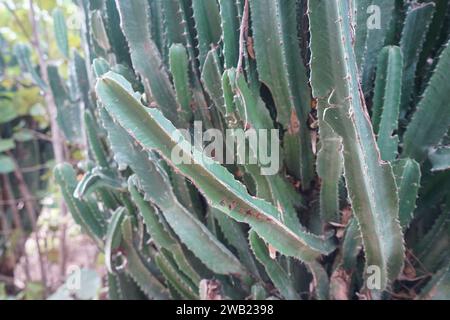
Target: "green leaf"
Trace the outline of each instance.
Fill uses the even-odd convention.
[[[171,46],[174,44],[188,45],[188,34],[184,32],[186,31],[186,23],[183,14],[180,1],[174,0],[159,0],[153,1],[155,8],[158,4],[161,8],[161,13],[164,18],[163,20],[164,30],[156,30],[156,26],[155,24],[157,20],[152,19],[152,36],[156,41],[159,37],[163,37],[166,43],[163,45]],[[152,18],[157,14],[153,14],[156,10],[151,10]],[[164,32],[166,34],[160,34]]]
[[[340,136],[336,134],[324,119],[324,113],[328,105],[327,99],[319,98],[317,102],[320,142],[317,157],[317,173],[321,180],[320,189],[320,213],[322,220],[326,223],[339,221],[339,181],[342,175],[343,170],[342,145],[342,140]]]
[[[316,296],[318,300],[329,300],[330,284],[329,277],[325,269],[320,263],[316,262],[312,262],[307,265],[308,269],[312,273],[313,277],[313,284],[315,291]]]
[[[89,148],[91,152],[92,156],[96,162],[101,168],[105,169],[109,168],[109,163],[107,154],[100,137],[98,124],[95,121],[90,111],[86,111],[84,115],[84,124],[86,132]]]
[[[118,63],[127,65],[131,65],[130,54],[128,45],[124,35],[118,22],[120,19],[119,13],[117,7],[117,2],[114,0],[105,0],[104,2],[106,7],[102,10],[104,14],[104,23],[108,36],[109,42],[113,51],[115,54]]]
[[[108,298],[111,300],[135,300],[144,299],[145,297],[141,290],[131,278],[125,273],[121,273],[115,274],[108,273]]]
[[[200,277],[190,264],[181,246],[170,234],[165,228],[154,208],[147,203],[146,202],[139,193],[133,183],[133,178],[129,178],[129,189],[132,197],[137,206],[147,228],[148,232],[151,236],[155,244],[158,248],[167,250],[173,255],[174,259],[183,273],[187,275],[194,283],[200,283]]]
[[[219,211],[211,207],[210,212],[217,220],[220,228],[223,233],[225,238],[236,250],[239,258],[242,262],[253,275],[259,278],[260,277],[258,269],[256,263],[252,254],[250,250],[246,235],[241,225],[229,217],[223,214]]]
[[[225,0],[219,0],[220,10],[221,24],[223,45],[224,61],[225,68],[229,68],[236,67],[238,62],[239,54],[239,34],[237,31],[240,27],[238,17],[238,12],[237,7],[235,1]]]
[[[393,170],[395,177],[399,195],[399,217],[400,223],[404,230],[408,227],[413,218],[414,211],[416,207],[416,200],[418,196],[421,175],[420,166],[417,162],[411,159],[399,159],[392,163]]]
[[[76,87],[76,100],[81,99],[84,105],[82,109],[83,110],[91,109],[89,110],[94,111],[94,106],[92,100],[92,92],[89,75],[88,76],[86,61],[77,51],[74,51],[73,58],[70,63],[70,72],[69,74],[73,87]],[[79,121],[81,121],[81,115]]]
[[[284,2],[279,0],[250,0],[254,44],[259,78],[269,89],[273,97],[277,111],[277,118],[285,130],[284,145],[286,157],[285,161],[289,172],[301,180],[303,189],[308,189],[313,176],[313,158],[310,134],[307,123],[310,110],[311,96],[306,74],[299,50],[299,44],[296,34],[297,30],[296,11],[296,1],[290,1]]]
[[[450,111],[448,95],[450,88],[450,73],[447,71],[450,70],[450,46],[448,43],[441,54],[437,65],[421,100],[404,135],[403,151],[402,156],[411,158],[421,162],[425,159],[431,147],[437,145],[448,130],[450,123]]]
[[[119,248],[122,240],[121,227],[124,218],[126,213],[125,208],[119,208],[113,213],[106,232],[105,241],[105,264],[108,272],[113,273],[115,272],[113,265],[113,260],[112,262],[114,252]]]
[[[149,8],[147,0],[136,0],[132,1],[121,1],[117,2],[121,20],[121,26],[130,46],[131,58],[136,72],[140,74],[148,96],[149,102],[153,99],[166,117],[176,124],[178,123],[178,113],[180,109],[177,101],[175,92],[170,82],[169,77],[163,63],[162,58],[155,44],[151,38],[150,32],[147,27],[149,25],[148,18],[148,12]]]
[[[427,284],[422,290],[419,296],[415,299],[420,300],[450,300],[450,264],[448,264],[440,270],[435,274],[433,276]]]
[[[55,179],[61,190],[64,200],[76,223],[80,225],[88,234],[100,244],[106,232],[106,224],[102,215],[99,211],[96,203],[91,199],[82,200],[74,198],[73,194],[77,185],[76,174],[72,167],[68,164],[61,164],[54,168]]]
[[[450,245],[450,208],[445,208],[435,220],[433,224],[426,233],[416,244],[413,249],[414,254],[421,263],[421,267],[428,272],[432,273],[437,272],[439,268],[450,260],[450,253],[448,249]]]
[[[81,134],[80,130],[81,126],[81,121],[80,117],[81,113],[80,104],[71,102],[67,90],[68,90],[60,76],[56,66],[48,66],[47,70],[48,74],[50,88],[57,108],[57,121],[59,127],[65,135],[66,139],[72,142],[81,142]]]
[[[362,241],[358,223],[357,219],[352,218],[347,225],[342,246],[343,265],[344,269],[348,271],[352,271],[356,268],[357,258],[362,246]]]
[[[13,172],[15,169],[15,164],[12,158],[8,156],[0,154],[0,172],[1,174],[5,174]]]
[[[105,59],[101,58],[97,58],[93,60],[93,70],[95,74],[96,77],[100,77],[104,74],[111,70],[111,68],[109,64]]]
[[[267,247],[263,240],[258,236],[255,232],[251,231],[249,237],[250,245],[252,250],[256,257],[259,261],[264,267],[267,273],[275,286],[286,299],[291,300],[300,300],[300,296],[294,287],[293,287],[289,277],[287,274],[275,259],[273,259],[269,256],[269,252]]]
[[[56,43],[60,51],[64,56],[65,58],[69,58],[69,49],[68,36],[67,27],[64,15],[60,8],[55,8],[52,13],[53,18],[54,36],[55,34]]]
[[[379,55],[375,88],[373,103],[373,112],[372,121],[375,133],[378,135],[377,140],[378,146],[380,150],[381,158],[386,161],[391,161],[396,158],[398,151],[399,137],[393,133],[398,129],[399,110],[402,84],[402,70],[403,66],[401,49],[398,47],[390,46],[382,49]]]
[[[185,47],[180,44],[173,44],[169,50],[169,56],[170,70],[172,74],[176,93],[177,100],[182,109],[180,117],[186,122],[187,127],[193,115],[191,107],[191,94],[189,86],[189,80],[188,73],[189,69],[188,62],[188,58]]]
[[[267,293],[263,286],[260,284],[256,284],[251,287],[252,296],[252,300],[266,300],[267,296]]]
[[[0,152],[2,152],[10,150],[15,148],[15,143],[14,139],[0,139]]]
[[[206,90],[213,101],[217,110],[226,117],[225,104],[222,87],[222,73],[220,61],[216,49],[212,49],[212,50],[208,52],[205,62],[202,69],[201,80]]]
[[[447,1],[435,1],[435,12],[432,21],[429,26],[425,41],[422,49],[420,55],[419,63],[417,67],[417,74],[422,74],[429,66],[428,62],[428,58],[432,57],[434,58],[438,53],[437,51],[445,44],[446,40],[446,35],[448,35],[448,20],[450,9],[450,3]]]
[[[3,100],[0,100],[0,124],[2,123],[6,123],[14,119],[18,116],[17,110],[11,102],[5,99],[6,100],[1,99]]]
[[[13,49],[15,55],[23,72],[26,72],[30,74],[34,82],[38,86],[43,90],[47,90],[47,85],[42,79],[33,66],[31,60],[31,52],[29,46],[25,44],[16,44]]]
[[[111,46],[109,40],[101,14],[98,10],[92,12],[91,17],[91,23],[92,33],[94,38],[100,46],[101,48],[107,52],[111,51]]]
[[[109,176],[99,168],[96,167],[85,173],[83,177],[79,182],[73,194],[75,198],[80,199],[86,198],[92,193],[97,191],[101,188],[106,188],[114,190],[119,190],[123,189],[122,183],[119,179]]]
[[[175,289],[178,293],[182,295],[185,299],[192,300],[198,300],[198,287],[194,286],[189,280],[178,268],[175,263],[171,258],[169,253],[164,250],[156,256],[156,264],[159,268],[167,280]]]
[[[125,217],[122,223],[122,229],[123,239],[122,244],[127,261],[127,272],[133,279],[139,287],[150,299],[163,300],[167,300],[169,296],[168,290],[164,286],[147,267],[145,263],[133,243],[132,234],[132,225],[130,217]]]
[[[361,82],[364,93],[368,93],[371,89],[375,70],[377,65],[377,58],[384,45],[389,31],[389,27],[393,18],[395,6],[395,1],[389,0],[356,0],[357,9],[356,12],[357,16],[356,35],[356,47],[355,52],[360,61],[358,65],[361,71]],[[368,10],[374,7],[379,11]]]
[[[427,3],[417,4],[411,4],[405,20],[400,42],[400,47],[402,51],[404,59],[404,68],[402,82],[402,90],[400,110],[402,119],[409,109],[409,105],[414,90],[417,64],[419,60],[421,50],[426,38],[427,32],[435,10],[435,5],[432,1]]]
[[[220,24],[220,19],[219,8],[216,1],[193,0],[192,5],[193,13],[197,35],[199,54],[200,67],[202,68],[207,54],[212,46],[216,46],[220,42],[222,32]]]

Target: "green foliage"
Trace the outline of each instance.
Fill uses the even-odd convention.
[[[402,83],[401,108],[403,115],[409,108],[409,102],[412,97],[416,70],[420,54],[434,11],[435,3],[423,3],[423,4],[411,7],[407,14],[401,37],[400,44],[404,57],[404,67]]]
[[[448,71],[450,67],[450,47],[447,43],[439,57],[439,61],[432,75],[429,83],[425,90],[423,97],[417,105],[417,109],[413,116],[404,136],[404,143],[403,156],[413,158],[419,161],[424,161],[430,151],[430,148],[439,144],[441,140],[448,131],[450,123],[450,111],[446,106],[448,102],[447,98],[449,78],[450,78]]]
[[[367,94],[373,89],[373,75],[377,65],[377,58],[386,41],[391,30],[390,26],[394,18],[395,10],[395,1],[385,0],[359,0],[354,2],[356,3],[356,20],[355,43],[355,54],[361,75],[361,83],[364,93]],[[380,10],[380,20],[375,16],[370,17],[369,12],[374,14],[374,10]],[[380,25],[375,27],[377,19]]]
[[[0,155],[0,173],[5,174],[13,172],[15,168],[14,160],[10,157],[5,155]]]
[[[57,9],[54,9],[52,15],[53,15],[54,31],[56,43],[59,49],[63,55],[67,58],[69,57],[69,50],[68,33],[66,23],[63,12],[59,8],[55,8]]]
[[[63,131],[65,137],[70,141],[75,143],[81,141],[79,129],[81,124],[80,119],[81,113],[80,104],[71,99],[77,99],[76,94],[77,89],[73,83],[69,83],[70,88],[67,87],[60,75],[57,66],[48,66],[47,70],[51,92],[56,105],[57,113],[57,120],[59,128]]]
[[[377,140],[382,160],[391,161],[396,158],[399,140],[398,136],[393,134],[398,128],[398,122],[401,92],[402,74],[402,57],[400,48],[396,47],[384,47],[379,54],[379,59],[377,69],[377,75],[375,88],[372,121],[374,129],[374,133],[378,135]]]
[[[443,24],[441,15],[434,16],[434,3],[408,3],[405,18],[394,1],[360,1],[334,0],[321,1],[269,0],[230,1],[139,0],[133,1],[99,1],[97,6],[83,7],[91,28],[85,34],[87,70],[80,55],[74,55],[76,94],[84,103],[84,125],[71,118],[65,122],[84,129],[89,151],[86,167],[76,172],[67,164],[58,166],[54,172],[73,217],[105,252],[110,298],[200,299],[205,281],[215,279],[222,297],[239,299],[248,298],[318,299],[367,297],[378,298],[440,298],[448,296],[449,239],[448,235],[450,198],[449,183],[448,139],[450,111],[447,95],[450,88],[448,30],[437,38],[437,25]],[[274,176],[261,175],[262,162],[222,164],[215,161],[203,161],[202,146],[192,144],[189,134],[196,119],[224,134],[226,129],[279,129],[281,169]],[[382,22],[379,29],[372,29],[367,21],[371,4],[381,8]],[[181,146],[186,162],[178,163],[171,157],[174,149]],[[372,267],[378,267],[379,287],[369,286]],[[53,88],[55,98],[66,94],[63,84]],[[413,274],[428,274],[418,280],[406,271],[413,269]],[[258,151],[250,147],[247,156],[256,157]],[[176,129],[187,129],[184,137]],[[69,106],[73,99],[61,99]],[[236,148],[249,145],[241,141]],[[307,25],[302,14],[308,13]]]
[[[2,26],[0,33],[0,191],[0,268],[2,275],[11,276],[15,265],[24,253],[24,246],[26,238],[32,233],[38,214],[42,207],[41,200],[50,194],[48,189],[50,177],[48,170],[52,165],[53,155],[51,145],[48,140],[50,136],[50,122],[42,94],[43,90],[49,89],[48,84],[44,82],[41,69],[37,65],[38,57],[34,44],[29,42],[32,31],[32,27],[29,21],[29,10],[24,7],[21,0],[7,4],[14,7],[14,16],[7,10],[5,2],[0,5],[0,11]],[[30,285],[19,295],[28,298],[42,298],[45,290],[43,283],[30,281]],[[48,38],[51,42],[46,47],[49,58],[53,58],[53,53],[55,46],[53,34],[50,22],[51,15],[47,15],[50,21],[42,22],[41,30],[48,34]],[[32,214],[24,203],[30,203],[36,214]],[[12,285],[8,284],[7,291],[12,293]],[[43,1],[41,5],[48,5],[49,1]]]
[[[257,63],[258,73],[260,81],[268,87],[272,94],[277,112],[277,120],[286,131],[284,138],[286,157],[285,161],[289,173],[300,179],[302,183],[302,187],[307,190],[312,179],[313,163],[309,131],[306,120],[310,110],[311,93],[307,83],[306,71],[298,48],[299,44],[297,38],[291,35],[296,34],[297,18],[291,13],[296,11],[296,1],[285,2],[281,1],[261,1],[250,1],[252,17],[256,59],[261,63]]]
[[[16,57],[23,72],[30,74],[33,80],[42,90],[46,90],[47,85],[42,79],[33,66],[31,60],[31,50],[28,45],[22,44],[17,44],[14,48],[14,54]]]

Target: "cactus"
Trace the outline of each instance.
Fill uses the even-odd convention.
[[[252,298],[315,299],[367,297],[388,299],[407,294],[412,299],[448,297],[449,264],[448,235],[449,189],[439,185],[449,185],[448,137],[450,117],[446,92],[450,89],[448,75],[450,52],[444,36],[430,40],[426,31],[433,18],[434,4],[411,4],[403,22],[398,6],[389,1],[311,0],[252,0],[208,1],[162,0],[103,1],[94,7],[83,6],[96,45],[87,45],[85,55],[93,69],[87,75],[80,56],[74,54],[77,87],[85,105],[83,127],[89,148],[86,168],[77,168],[82,177],[78,182],[70,165],[59,165],[54,172],[73,217],[105,252],[110,299],[204,299],[204,281],[214,279],[220,286],[220,297],[235,299]],[[213,153],[205,160],[203,153],[210,147],[195,143],[195,121],[202,121],[204,129],[214,128],[225,136],[226,130],[277,129],[280,169],[273,175],[263,175],[257,148],[252,147],[250,137],[223,149],[236,155],[234,163],[221,164]],[[384,17],[381,30],[371,30],[365,20],[369,5],[381,5]],[[403,267],[422,272],[422,262],[433,276],[413,285]],[[374,266],[378,270],[379,286],[374,288],[367,281]],[[245,155],[256,163],[243,162],[237,150],[249,146]],[[423,52],[435,59],[432,66],[423,66]],[[411,41],[418,25],[422,26],[419,41]],[[64,86],[51,86],[57,94],[64,96]],[[175,149],[184,157],[181,163],[172,157]],[[130,52],[122,50],[125,42]]]
[[[398,197],[394,178],[390,164],[381,162],[374,135],[370,124],[357,78],[358,73],[353,53],[351,47],[351,31],[347,13],[349,9],[344,2],[336,3],[332,1],[328,5],[310,3],[310,14],[312,38],[311,43],[312,56],[317,58],[311,62],[313,95],[317,97],[329,96],[329,105],[325,111],[323,118],[330,126],[334,132],[342,138],[345,176],[353,210],[360,227],[366,256],[366,265],[377,265],[381,269],[383,288],[388,281],[396,278],[402,269],[404,250],[402,240],[402,235],[398,221]],[[328,15],[329,29],[335,31],[329,33],[327,38],[316,40],[314,36],[315,28],[324,15]],[[323,69],[327,68],[335,70],[327,79],[321,79],[324,73]],[[320,54],[327,52],[327,56]],[[336,60],[331,61],[331,57]]]
[[[372,89],[373,74],[376,68],[377,62],[377,58],[387,39],[386,39],[390,31],[390,26],[394,13],[395,2],[387,0],[362,0],[356,2],[356,19],[357,21],[355,35],[355,53],[358,65],[360,69],[361,83],[364,93],[369,94]],[[380,13],[379,25],[376,25],[376,10],[380,9]],[[368,12],[375,13],[371,20],[368,16]],[[361,23],[367,26],[361,28]]]
[[[64,57],[69,58],[69,50],[68,35],[67,28],[64,16],[62,11],[58,8],[55,8],[52,13],[54,26],[54,31],[56,43],[60,51],[63,55]]]
[[[379,53],[379,60],[377,70],[377,77],[373,102],[374,100],[372,119],[375,134],[378,134],[377,141],[380,150],[381,158],[386,161],[391,161],[396,158],[399,140],[398,136],[394,135],[394,131],[398,129],[399,110],[401,93],[402,65],[402,57],[400,48],[396,47],[386,47]]]
[[[429,27],[434,11],[435,3],[425,3],[416,7],[412,7],[407,14],[404,27],[402,33],[400,44],[404,57],[404,67],[402,83],[401,108],[403,115],[409,110],[409,102],[412,97],[414,82],[414,75],[415,75],[420,53],[423,44],[425,40],[426,33]]]

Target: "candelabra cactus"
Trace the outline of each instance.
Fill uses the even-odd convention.
[[[86,100],[83,127],[89,147],[87,165],[77,169],[84,176],[77,181],[77,172],[68,164],[58,166],[54,173],[73,217],[105,253],[110,299],[206,299],[209,286],[214,286],[215,298],[244,299],[338,299],[449,298],[449,236],[450,190],[448,133],[450,124],[450,110],[448,101],[450,57],[448,19],[450,8],[448,2],[407,3],[378,0],[177,0],[77,1],[85,17],[84,39],[91,75],[82,74],[84,87],[78,86]],[[199,120],[205,129],[214,129],[225,136],[227,129],[241,129],[245,134],[254,129],[274,130],[280,143],[270,151],[279,150],[280,169],[271,176],[260,170],[267,163],[238,161],[224,164],[202,156],[203,146],[190,141]],[[247,137],[231,148],[232,154],[249,145],[246,156],[257,158],[260,154]],[[178,147],[185,161],[174,161],[173,152]],[[419,24],[421,41],[413,40]],[[381,14],[381,25],[367,19],[375,19]],[[217,160],[217,147],[210,155]]]

